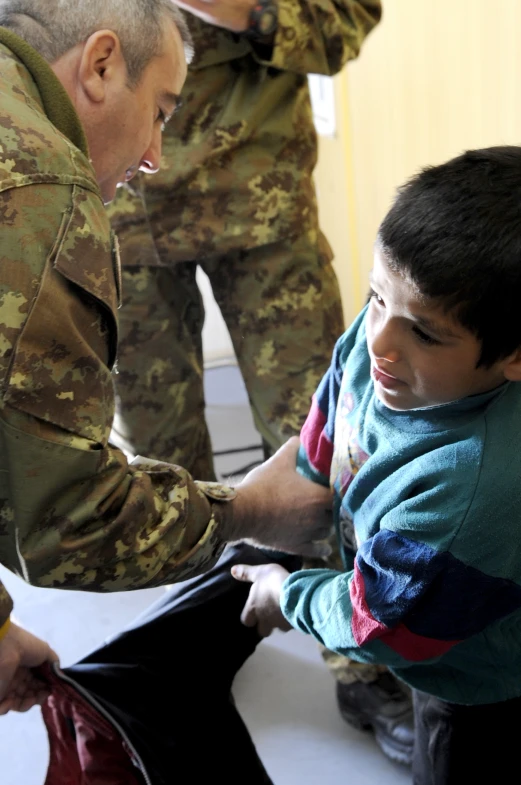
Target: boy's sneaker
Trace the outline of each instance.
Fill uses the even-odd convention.
[[[367,683],[359,681],[348,684],[337,682],[337,702],[342,718],[350,725],[360,730],[372,730],[378,744],[386,756],[399,763],[410,766],[412,762],[414,735],[413,709],[411,696],[397,681],[391,673],[384,673],[375,681]]]

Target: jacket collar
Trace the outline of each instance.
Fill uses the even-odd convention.
[[[0,27],[0,44],[4,44],[25,66],[33,79],[39,91],[44,111],[50,122],[74,144],[89,159],[88,145],[84,130],[76,111],[64,87],[47,62],[27,42],[11,31],[4,27]]]

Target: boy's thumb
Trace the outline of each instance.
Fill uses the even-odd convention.
[[[251,582],[255,579],[254,573],[255,567],[251,565],[240,564],[234,565],[231,569],[231,573],[234,578],[240,581]]]

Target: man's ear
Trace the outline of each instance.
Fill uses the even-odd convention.
[[[92,34],[85,43],[81,57],[78,72],[80,83],[89,100],[95,103],[102,102],[106,96],[107,88],[115,81],[125,84],[127,80],[127,70],[119,39],[116,33],[110,30],[100,30]]]
[[[521,381],[521,346],[512,355],[506,359],[506,363],[504,367],[504,375],[507,380],[517,382]]]

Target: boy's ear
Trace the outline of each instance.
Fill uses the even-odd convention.
[[[521,347],[507,359],[504,368],[504,375],[507,380],[517,382],[521,381]]]

